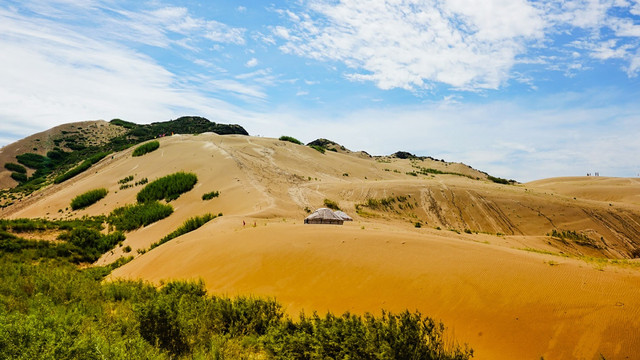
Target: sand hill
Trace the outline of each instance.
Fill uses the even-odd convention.
[[[392,310],[415,309],[445,322],[454,338],[472,345],[478,359],[593,359],[603,355],[609,359],[632,358],[640,351],[640,263],[632,259],[640,245],[640,182],[635,179],[581,178],[550,179],[512,186],[489,182],[486,174],[462,164],[427,159],[371,158],[360,153],[327,151],[323,154],[311,148],[274,139],[210,134],[178,135],[160,139],[160,149],[141,157],[131,157],[132,149],[110,155],[80,175],[61,184],[49,186],[0,211],[0,217],[41,217],[60,218],[105,214],[122,205],[133,203],[141,185],[120,190],[119,180],[129,176],[151,180],[179,171],[191,171],[199,177],[195,188],[171,203],[176,211],[166,219],[127,234],[125,245],[102,257],[98,263],[108,263],[125,254],[123,249],[129,245],[137,258],[114,272],[113,277],[146,279],[157,283],[170,278],[203,278],[212,293],[251,294],[277,297],[293,315],[299,310],[377,312],[382,308]],[[333,200],[356,221],[341,226],[302,225],[307,212],[322,206],[325,199]],[[209,212],[225,214],[200,228],[141,255],[137,254],[182,224],[188,218]],[[109,189],[107,197],[84,210],[70,211],[69,202],[72,197],[100,186]],[[221,196],[204,202],[202,194],[218,190]],[[613,259],[618,262],[590,259],[594,257]]]

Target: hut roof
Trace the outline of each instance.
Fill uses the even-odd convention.
[[[336,214],[330,209],[326,208],[319,208],[306,218],[306,220],[344,220],[343,218]]]
[[[353,221],[353,219],[348,215],[342,211],[338,210],[339,211],[335,211],[334,214],[340,217],[345,221]]]

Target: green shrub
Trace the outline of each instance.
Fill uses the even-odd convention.
[[[326,207],[330,209],[336,210],[340,210],[340,208],[336,202],[329,199],[324,199],[324,203],[325,207]]]
[[[218,191],[214,191],[202,195],[202,200],[209,200],[219,196],[219,192]]]
[[[284,135],[280,137],[279,140],[283,141],[287,141],[295,144],[302,145],[303,145],[303,143],[297,139],[293,137],[289,136],[284,136]]]
[[[24,166],[17,164],[8,162],[4,164],[5,169],[12,171],[17,173],[26,174],[26,169]]]
[[[81,164],[64,173],[60,175],[54,179],[54,183],[58,184],[71,178],[85,171],[93,165],[108,155],[110,153],[105,152],[99,153],[82,162]]]
[[[191,218],[187,219],[181,226],[163,238],[159,241],[151,245],[151,249],[161,245],[177,237],[197,229],[209,221],[216,218],[218,216],[208,213],[204,215],[199,217],[198,216]]]
[[[323,154],[325,153],[326,149],[324,147],[317,145],[310,145],[308,146]]]
[[[118,183],[121,184],[126,184],[128,182],[132,181],[134,177],[133,175],[130,175],[124,178],[119,180]]]
[[[501,184],[509,185],[516,182],[513,180],[509,180],[497,177],[494,177],[490,175],[487,177],[490,181]]]
[[[172,214],[173,208],[169,205],[162,204],[157,201],[148,201],[150,202],[141,203],[134,205],[128,205],[114,209],[108,217],[106,221],[120,231],[131,231],[150,224],[167,217]]]
[[[20,164],[33,169],[38,169],[45,168],[49,166],[51,161],[50,159],[44,156],[38,154],[32,153],[24,153],[26,154],[17,155],[16,158]]]
[[[328,313],[323,318],[314,313],[310,318],[302,314],[298,322],[287,320],[282,325],[270,329],[263,341],[265,348],[274,359],[412,359],[419,360],[452,359],[460,360],[469,359],[473,354],[472,350],[448,344],[444,335],[444,325],[420,314],[406,311],[399,314],[384,312],[380,318],[367,313],[362,317],[348,313],[338,316]]]
[[[24,183],[28,181],[28,179],[27,175],[23,173],[13,172],[10,174],[11,178],[20,183]]]
[[[197,176],[192,173],[179,172],[158,179],[146,185],[137,195],[137,202],[145,202],[164,199],[168,201],[175,200],[182,194],[192,189],[195,185],[197,181]]]
[[[86,192],[73,198],[70,205],[73,210],[77,210],[80,209],[85,208],[97,202],[106,196],[108,192],[108,190],[104,188],[100,188],[92,190]]]
[[[159,148],[160,145],[158,141],[151,141],[149,142],[141,145],[136,148],[133,152],[132,156],[135,157],[141,156],[150,152],[154,151]]]

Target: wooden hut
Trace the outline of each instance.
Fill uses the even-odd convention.
[[[305,224],[324,224],[343,225],[344,219],[334,213],[331,209],[325,208],[320,208],[307,217],[304,221]]]

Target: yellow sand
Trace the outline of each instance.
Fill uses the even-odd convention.
[[[160,139],[161,149],[138,158],[131,157],[132,149],[110,156],[76,178],[41,191],[0,213],[2,217],[59,217],[107,214],[116,207],[133,202],[141,187],[119,190],[118,180],[134,174],[134,182],[146,177],[151,180],[178,171],[194,171],[199,179],[195,188],[171,203],[176,212],[168,218],[128,234],[126,242],[98,262],[107,263],[124,254],[122,248],[145,249],[182,224],[187,218],[208,212],[225,214],[195,231],[173,240],[139,257],[112,273],[114,278],[140,278],[155,281],[183,278],[203,278],[212,293],[276,296],[293,316],[299,311],[367,312],[414,310],[443,321],[454,339],[471,344],[478,359],[594,359],[601,353],[609,359],[634,358],[640,351],[640,271],[635,267],[603,267],[580,260],[519,250],[525,247],[570,254],[628,258],[640,234],[640,205],[634,200],[640,189],[639,182],[606,178],[552,179],[512,187],[489,183],[482,174],[461,164],[450,164],[428,160],[370,159],[357,154],[321,153],[309,148],[266,138],[205,134]],[[319,208],[326,197],[337,202],[355,221],[341,226],[303,225],[306,209]],[[66,210],[72,197],[99,186],[110,189],[106,198],[85,210],[74,212]],[[554,240],[544,235],[554,229],[580,231],[597,240],[602,249]],[[354,206],[368,199],[405,196],[405,201],[396,200],[393,209],[378,211],[363,207],[358,215]],[[461,173],[472,178],[452,175],[410,176],[405,173],[417,170],[416,166]],[[216,190],[221,196],[208,201],[201,200],[202,194]],[[466,235],[464,229],[481,232]],[[418,220],[424,227],[413,227]]]

